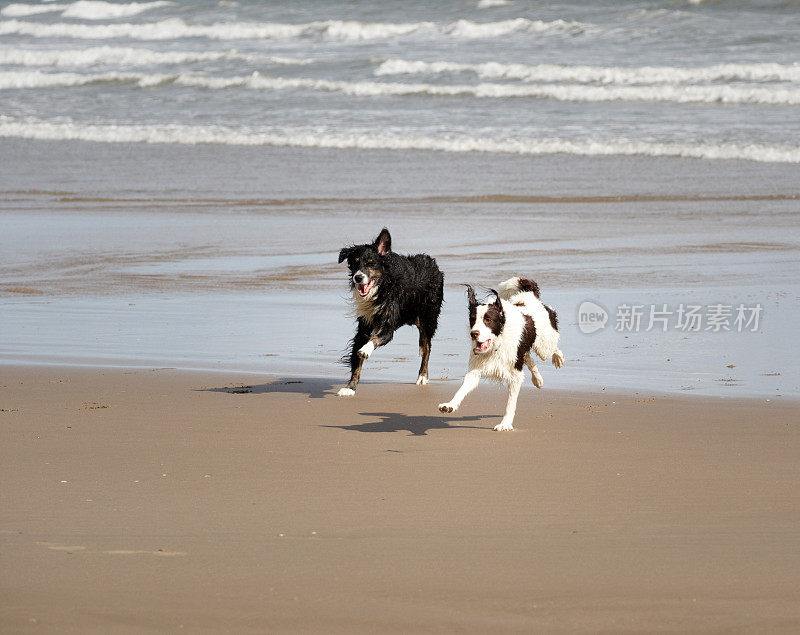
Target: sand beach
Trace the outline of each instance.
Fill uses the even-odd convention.
[[[450,394],[453,385],[363,384],[355,400],[336,399],[336,382],[300,377],[260,377],[257,382],[224,373],[192,373],[167,369],[115,370],[5,366],[0,374],[3,428],[0,623],[3,632],[200,632],[695,632],[795,632],[800,626],[798,463],[797,402],[667,396],[648,393],[522,392],[515,433],[493,433],[503,407],[503,392],[483,385],[455,416],[438,414],[434,405]]]

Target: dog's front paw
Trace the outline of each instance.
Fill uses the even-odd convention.
[[[499,431],[509,431],[514,429],[512,423],[513,422],[503,420],[500,424],[494,426],[494,430]]]
[[[352,389],[346,387],[342,387],[336,394],[340,397],[350,397],[355,395],[355,391]]]
[[[451,401],[446,403],[443,403],[439,404],[438,409],[442,412],[446,413],[450,413],[455,411],[457,410],[457,406],[452,405]]]
[[[533,383],[537,388],[541,389],[543,386],[543,380],[540,374],[537,369],[532,372],[532,379]]]
[[[428,383],[428,379],[426,376],[420,375],[416,381],[416,385],[420,386],[429,384]]]
[[[372,353],[375,349],[375,345],[370,341],[359,349],[358,353],[359,357],[365,360],[369,358]]]

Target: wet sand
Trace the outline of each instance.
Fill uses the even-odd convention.
[[[0,153],[12,158],[0,178],[0,252],[6,256],[0,275],[0,362],[178,368],[337,377],[339,360],[354,328],[348,313],[346,267],[336,261],[342,245],[370,240],[387,225],[398,253],[431,253],[445,273],[445,301],[430,363],[433,378],[455,378],[463,372],[465,305],[463,282],[490,288],[516,274],[538,280],[543,300],[557,310],[569,370],[553,374],[547,385],[570,390],[651,390],[733,397],[800,398],[800,373],[792,347],[800,314],[800,243],[796,165],[635,157],[522,156],[409,152],[54,142],[6,139]],[[382,382],[408,378],[416,369],[417,336],[403,328],[364,374],[366,379]],[[729,331],[678,329],[679,309],[692,305],[708,313],[713,306],[730,307]],[[587,333],[578,325],[579,309],[588,300],[608,313],[603,332]],[[635,333],[617,329],[618,308],[640,306],[644,318]],[[735,325],[737,307],[763,309],[757,326],[739,331]],[[666,307],[671,314],[666,332],[648,322],[649,315]]]
[[[0,631],[64,633],[193,632],[596,632],[657,631],[797,633],[800,627],[800,508],[796,484],[800,480],[798,402],[554,391],[522,390],[514,433],[492,432],[502,412],[504,390],[483,385],[457,414],[441,415],[434,407],[457,387],[442,380],[424,388],[395,383],[365,384],[351,401],[331,396],[338,383],[302,378],[251,378],[244,384],[236,374],[0,366],[0,490],[2,497],[0,521]]]

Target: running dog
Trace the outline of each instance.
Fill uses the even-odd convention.
[[[508,384],[508,400],[504,417],[494,429],[500,431],[512,430],[518,396],[523,380],[522,366],[527,366],[531,373],[533,383],[538,389],[543,387],[542,378],[531,356],[531,349],[543,360],[550,359],[557,369],[564,365],[564,355],[558,347],[559,339],[557,316],[554,310],[540,301],[538,285],[534,281],[515,277],[500,283],[499,292],[492,290],[494,301],[478,304],[473,287],[467,285],[468,293],[470,336],[472,341],[467,373],[462,384],[450,402],[439,404],[439,411],[448,413],[456,411],[467,394],[477,387],[482,376]]]
[[[432,339],[436,331],[443,298],[444,278],[434,259],[425,254],[405,256],[394,253],[391,249],[391,237],[388,229],[384,228],[372,243],[345,247],[339,253],[339,263],[347,261],[349,272],[348,277],[353,296],[354,312],[357,319],[357,331],[351,342],[351,351],[342,361],[350,364],[351,374],[349,383],[338,391],[338,396],[353,396],[360,378],[363,363],[377,348],[391,341],[396,330],[405,325],[415,325],[419,330],[419,351],[422,359],[416,384],[421,385],[428,384],[428,364]]]

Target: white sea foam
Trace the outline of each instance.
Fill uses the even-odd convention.
[[[275,90],[300,89],[340,93],[361,97],[400,96],[418,95],[423,96],[457,97],[462,96],[484,99],[523,98],[550,99],[575,102],[648,101],[679,103],[708,103],[786,105],[800,105],[800,87],[782,88],[759,86],[738,87],[723,85],[701,86],[600,86],[545,84],[530,84],[516,85],[489,83],[473,85],[442,85],[362,81],[358,82],[304,78],[287,78],[266,76],[256,72],[246,76],[217,77],[194,73],[160,74],[121,72],[93,73],[44,73],[40,71],[0,71],[0,89],[78,86],[103,82],[134,83],[142,87],[171,84],[216,90],[232,88],[241,88],[253,90]]]
[[[800,147],[782,146],[697,143],[672,143],[625,141],[579,141],[555,138],[498,138],[448,134],[444,137],[411,133],[405,135],[359,131],[349,132],[294,128],[239,128],[220,126],[160,125],[97,125],[10,118],[0,115],[0,136],[44,140],[73,140],[112,143],[194,144],[255,145],[318,148],[416,150],[526,154],[533,155],[562,153],[589,156],[634,155],[730,160],[800,163]]]
[[[80,0],[73,3],[62,13],[62,17],[89,20],[105,20],[133,16],[158,7],[173,6],[174,2],[159,0],[148,2],[136,2],[124,4],[119,4],[95,0]]]
[[[0,15],[11,17],[21,17],[52,12],[62,12],[62,17],[87,20],[103,20],[134,16],[156,7],[171,6],[176,3],[163,0],[158,0],[150,2],[112,3],[99,0],[79,0],[70,4],[27,4],[15,3],[7,6],[0,10]]]
[[[525,33],[530,34],[552,32],[579,33],[594,28],[590,25],[583,23],[558,20],[548,22],[523,18],[518,18],[498,22],[478,23],[467,20],[459,20],[442,29],[444,33],[452,37],[465,39],[494,38],[516,33]]]
[[[125,66],[129,67],[166,64],[180,64],[211,61],[226,59],[289,65],[304,65],[312,63],[316,60],[306,59],[246,54],[234,49],[222,51],[155,51],[139,48],[101,46],[81,49],[63,50],[40,50],[9,48],[0,49],[0,64],[35,67],[39,66],[72,67],[107,65]]]
[[[380,64],[374,72],[376,76],[393,75],[433,75],[447,73],[472,73],[484,79],[505,79],[532,82],[568,82],[610,84],[706,83],[728,81],[773,81],[800,82],[800,64],[785,65],[776,63],[722,64],[697,68],[679,67],[612,67],[508,64],[493,62],[469,64],[441,61],[431,62],[395,59],[389,59]]]
[[[172,83],[177,79],[177,75],[115,72],[88,74],[70,73],[44,73],[39,71],[9,72],[0,72],[0,89],[18,89],[68,87],[80,86],[99,83],[133,83],[143,87],[151,87],[165,83]]]
[[[178,17],[156,22],[138,24],[126,23],[98,25],[63,23],[47,24],[14,20],[0,21],[0,34],[16,34],[37,37],[67,37],[85,39],[127,38],[145,40],[161,40],[197,37],[213,39],[287,39],[314,37],[339,41],[377,40],[416,34],[424,34],[461,39],[492,38],[517,33],[577,33],[592,29],[592,25],[560,20],[548,22],[530,20],[523,18],[498,22],[478,23],[462,20],[446,24],[438,24],[431,22],[397,23],[372,23],[332,20],[297,24],[275,23],[221,22],[206,25],[189,24]]]
[[[491,8],[513,4],[512,0],[479,0],[476,7],[482,9],[487,8]]]
[[[0,9],[0,15],[11,17],[22,17],[47,13],[64,11],[70,5],[62,4],[38,4],[34,5],[30,4],[12,3]]]

